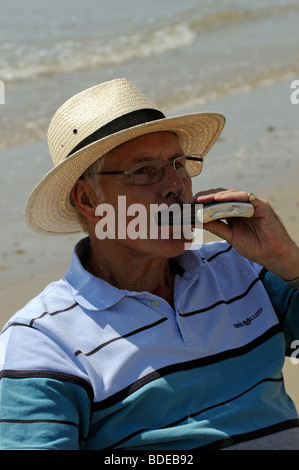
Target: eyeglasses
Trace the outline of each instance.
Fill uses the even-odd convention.
[[[194,154],[193,155],[181,156],[174,159],[173,161],[165,162],[158,160],[149,161],[136,164],[130,170],[118,171],[102,171],[95,173],[89,173],[89,176],[96,175],[131,175],[131,180],[134,185],[151,185],[161,180],[165,171],[165,165],[169,164],[172,165],[180,178],[184,179],[197,176],[201,173],[203,164],[203,158],[198,155]]]

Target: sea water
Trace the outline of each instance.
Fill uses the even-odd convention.
[[[169,114],[194,104],[200,108],[207,102],[218,97],[257,86],[262,82],[272,82],[287,76],[294,77],[299,69],[299,2],[294,0],[175,0],[62,0],[11,0],[0,3],[0,79],[5,89],[5,105],[0,105],[0,149],[44,139],[50,118],[58,107],[72,95],[87,87],[117,77],[128,77]]]

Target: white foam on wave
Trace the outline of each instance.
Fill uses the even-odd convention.
[[[171,50],[180,49],[189,45],[196,39],[196,33],[185,23],[180,22],[144,32],[137,32],[127,35],[115,36],[103,44],[102,38],[95,38],[84,41],[80,40],[69,40],[59,41],[53,44],[41,45],[20,45],[16,47],[12,44],[6,44],[6,55],[12,55],[11,61],[6,60],[2,55],[1,63],[1,77],[5,82],[36,78],[43,75],[67,72],[123,63],[130,60],[150,57]]]

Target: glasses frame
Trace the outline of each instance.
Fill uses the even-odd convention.
[[[195,161],[203,163],[204,159],[200,154],[193,154],[189,155],[183,155],[174,159],[173,161],[163,162],[159,160],[151,160],[139,163],[135,165],[129,170],[109,171],[101,171],[93,173],[88,173],[88,176],[101,175],[130,175],[132,183],[137,186],[141,186],[150,185],[155,183],[161,180],[164,174],[164,166],[169,164],[173,166],[174,170],[177,171],[175,165],[177,161],[184,158],[188,161]],[[150,183],[141,184],[137,184],[134,181],[134,168],[139,166],[143,164],[147,164],[153,162],[160,162],[161,166],[159,170],[159,178]],[[200,170],[195,176],[188,175],[186,178],[188,177],[192,178],[199,175],[202,172],[202,164]]]

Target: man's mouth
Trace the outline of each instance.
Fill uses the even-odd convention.
[[[154,217],[155,222],[158,226],[169,225],[167,226],[180,225],[194,225],[196,222],[196,213],[198,209],[196,204],[190,204],[176,203],[171,205],[166,209],[161,210],[157,211]]]

